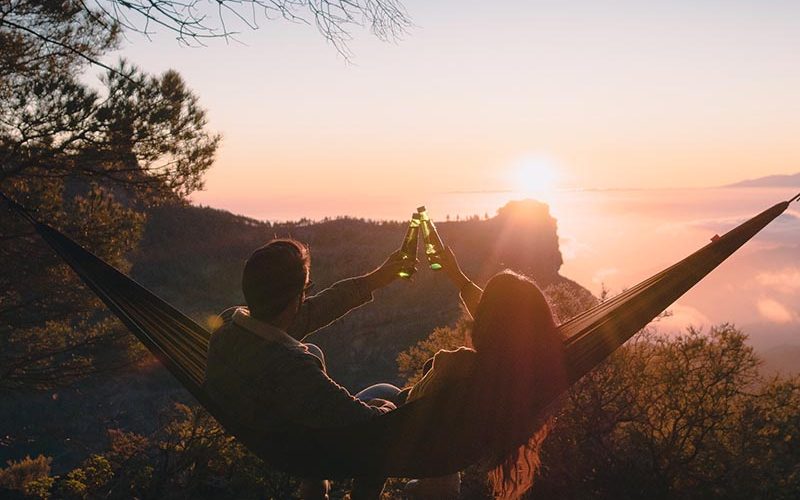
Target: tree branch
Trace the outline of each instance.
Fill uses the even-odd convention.
[[[65,49],[92,64],[103,68],[126,79],[131,82],[138,85],[139,83],[125,74],[116,69],[94,58],[75,48],[46,36],[26,27],[3,18],[0,22],[0,25],[6,25],[33,35],[46,43],[58,46]]]

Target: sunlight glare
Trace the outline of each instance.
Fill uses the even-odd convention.
[[[545,202],[553,202],[560,179],[560,172],[556,162],[550,158],[542,156],[536,156],[527,158],[516,163],[512,168],[510,175],[513,190],[526,198],[533,198]]]

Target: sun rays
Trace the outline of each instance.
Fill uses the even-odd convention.
[[[509,170],[507,176],[512,190],[519,195],[526,198],[531,198],[551,204],[556,198],[563,176],[562,170],[558,163],[555,159],[542,155],[533,155],[521,159],[514,163]]]

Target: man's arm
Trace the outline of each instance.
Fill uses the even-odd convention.
[[[274,410],[280,413],[285,421],[313,428],[337,427],[366,421],[395,409],[394,405],[387,401],[378,406],[371,406],[356,398],[322,371],[308,355],[293,355],[292,363],[286,363],[281,374],[282,381],[268,380],[276,388],[278,404],[274,405]]]
[[[258,336],[229,323],[212,334],[205,384],[206,392],[222,407],[233,414],[238,414],[244,423],[253,426],[280,427],[289,424],[297,424],[315,428],[330,427],[365,421],[394,409],[394,405],[388,402],[374,406],[370,406],[352,396],[347,390],[328,377],[321,368],[318,360],[301,346],[287,346],[282,344],[266,342]]]
[[[404,264],[398,251],[390,255],[384,263],[373,271],[365,275],[339,281],[330,287],[315,295],[306,299],[302,304],[291,326],[287,329],[287,333],[294,338],[300,340],[307,335],[335,321],[354,309],[372,300],[372,292],[389,284],[396,279],[400,270]]]

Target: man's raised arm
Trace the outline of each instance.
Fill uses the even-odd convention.
[[[350,311],[372,300],[372,292],[389,284],[398,277],[398,273],[404,264],[399,251],[391,254],[383,264],[373,271],[365,275],[346,279],[336,282],[330,287],[304,300],[291,326],[287,329],[287,333],[294,338],[300,340],[307,335],[326,326],[345,315]]]

